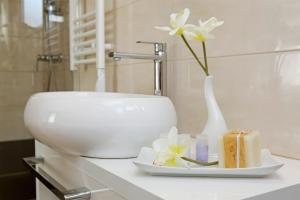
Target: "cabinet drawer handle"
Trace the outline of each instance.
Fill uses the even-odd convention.
[[[51,191],[61,200],[90,200],[91,196],[91,192],[88,188],[84,187],[68,190],[54,179],[42,169],[38,167],[39,164],[43,164],[44,163],[44,159],[40,157],[29,157],[27,158],[23,158],[23,160],[34,176],[40,181]]]

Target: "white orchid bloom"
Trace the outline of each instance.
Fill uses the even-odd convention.
[[[187,38],[188,39],[195,39],[200,41],[204,41],[207,39],[214,39],[215,37],[210,32],[214,30],[216,28],[220,26],[225,22],[223,21],[219,21],[214,17],[213,17],[208,20],[204,22],[203,23],[200,19],[199,22],[199,26],[196,26],[191,24],[185,25],[185,30],[184,34]]]
[[[175,34],[179,35],[183,34],[185,29],[185,25],[188,19],[190,14],[190,10],[187,8],[183,9],[185,10],[178,12],[180,13],[172,13],[170,16],[170,27],[166,26],[156,26],[155,28],[159,30],[166,31],[168,31],[170,35],[175,35]]]
[[[187,162],[180,157],[187,156],[188,156],[190,148],[191,142],[191,140],[190,135],[186,134],[178,134],[177,128],[173,126],[168,134],[167,138],[160,138],[154,141],[152,147],[153,145],[153,149],[156,154],[156,159],[153,163],[159,165],[172,166],[187,166]]]

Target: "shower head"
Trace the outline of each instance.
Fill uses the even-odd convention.
[[[56,14],[60,12],[61,10],[57,5],[56,1],[54,0],[45,0],[44,3],[44,11],[49,14]]]

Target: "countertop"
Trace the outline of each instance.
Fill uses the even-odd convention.
[[[196,199],[215,200],[230,200],[250,198],[251,197],[295,185],[300,183],[300,161],[276,156],[273,157],[276,159],[284,163],[285,165],[275,173],[265,178],[220,178],[198,177],[173,177],[151,176],[140,171],[138,169],[133,163],[133,159],[99,159],[83,158],[90,166],[89,170],[93,170],[99,180],[104,179],[110,179],[109,184],[113,189],[129,199],[141,199],[145,200],[152,199],[181,200],[183,199],[190,200]],[[103,176],[103,172],[108,176]]]
[[[202,200],[235,200],[246,199],[268,193],[274,191],[273,198],[252,198],[255,199],[276,199],[295,200],[300,199],[300,161],[283,157],[275,156],[273,158],[285,164],[275,173],[269,176],[262,178],[221,178],[199,177],[175,177],[151,176],[140,171],[133,163],[134,159],[103,159],[89,158],[74,156],[70,156],[55,152],[49,148],[41,144],[36,147],[39,156],[48,157],[59,154],[62,159],[67,160],[74,166],[95,179],[95,180],[119,194],[128,200]],[[296,188],[296,192],[283,194],[275,191],[286,188]]]

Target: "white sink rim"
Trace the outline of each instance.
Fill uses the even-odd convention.
[[[160,134],[168,131],[172,126],[176,126],[177,120],[175,108],[168,97],[161,96],[119,93],[80,92],[72,91],[67,92],[46,92],[34,94],[29,100],[26,106],[24,117],[25,124],[35,138],[41,142],[59,151],[75,155],[103,158],[123,158],[136,157],[141,147],[151,145],[152,141],[157,138]],[[127,140],[129,138],[133,144],[119,141],[117,140]],[[97,147],[94,141],[99,141],[103,148]],[[105,139],[99,137],[100,134],[105,135]],[[115,145],[114,147],[109,147],[109,142]],[[118,121],[113,123],[111,119],[115,119]],[[129,135],[127,139],[122,133]],[[88,144],[94,148],[89,150]],[[85,138],[79,137],[84,133]],[[106,125],[106,129],[100,127]],[[115,153],[113,149],[118,149]],[[59,121],[60,117],[63,120]],[[155,121],[158,118],[159,122]]]

